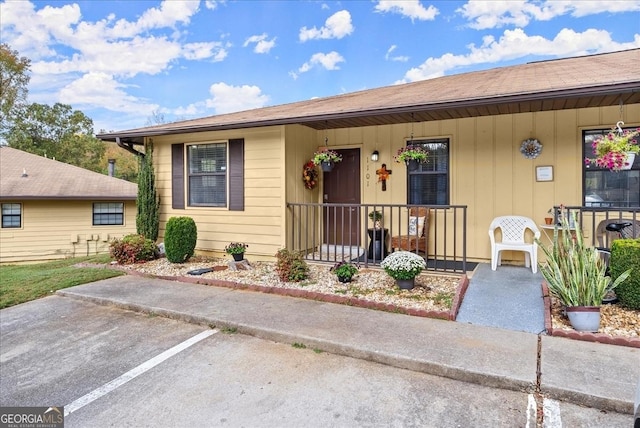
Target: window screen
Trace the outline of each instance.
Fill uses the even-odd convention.
[[[408,204],[415,204],[445,205],[449,204],[449,139],[430,139],[428,140],[414,140],[408,143],[412,145],[418,145],[424,148],[428,153],[427,161],[420,164],[418,169],[414,171],[408,171]]]
[[[188,146],[188,181],[189,205],[196,206],[226,206],[227,154],[227,147],[226,143],[217,143],[213,144],[201,144]]]
[[[110,202],[106,203],[93,203],[93,225],[124,225],[124,204],[121,202]]]

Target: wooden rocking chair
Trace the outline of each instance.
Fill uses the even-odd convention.
[[[413,207],[409,209],[408,234],[404,235],[394,236],[391,238],[390,245],[393,250],[402,250],[414,252],[423,252],[426,256],[428,248],[429,210],[425,207]]]

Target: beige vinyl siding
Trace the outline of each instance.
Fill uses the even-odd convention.
[[[22,228],[14,228],[0,229],[0,263],[9,263],[33,261],[40,261],[70,257],[76,257],[109,252],[109,239],[120,238],[136,231],[136,201],[124,201],[124,225],[92,226],[93,201],[74,201],[64,200],[36,201],[28,200],[26,201],[11,201],[22,204]]]
[[[196,223],[198,231],[197,252],[204,253],[223,254],[225,246],[232,242],[244,242],[250,245],[247,253],[253,255],[253,260],[272,258],[278,250],[284,246],[284,190],[285,180],[283,127],[269,127],[257,129],[213,132],[154,137],[154,162],[156,170],[157,187],[161,200],[160,232],[159,241],[163,240],[166,221],[172,216],[187,216],[193,218]],[[229,211],[229,207],[191,207],[186,204],[184,209],[173,209],[171,205],[171,144],[185,143],[183,144],[223,142],[236,138],[244,138],[244,157],[245,207],[243,211]],[[185,186],[185,196],[189,191]]]

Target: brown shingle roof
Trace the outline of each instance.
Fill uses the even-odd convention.
[[[105,175],[43,157],[5,146],[0,146],[0,200],[49,199],[94,200],[135,200],[137,196],[137,184]],[[27,176],[22,177],[25,171]]]
[[[145,136],[299,123],[317,129],[365,126],[501,114],[613,105],[622,102],[626,104],[640,102],[640,48],[618,52],[538,62],[454,75],[410,83],[269,107],[99,135],[104,140],[140,143]]]

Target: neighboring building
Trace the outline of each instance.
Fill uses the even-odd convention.
[[[137,188],[136,184],[5,146],[0,146],[0,194],[1,216],[0,239],[0,263],[28,262],[89,255],[109,252],[109,239],[120,238],[136,231],[136,208]]]
[[[473,261],[489,261],[491,254],[487,231],[493,218],[500,215],[525,215],[541,224],[553,205],[584,206],[601,199],[611,206],[640,207],[640,155],[630,171],[616,173],[585,166],[593,135],[609,130],[622,120],[627,128],[640,126],[640,49],[619,52],[538,62],[455,75],[312,100],[99,135],[102,140],[115,142],[129,151],[153,139],[157,185],[161,198],[161,236],[169,216],[191,216],[198,226],[197,250],[218,253],[231,241],[249,243],[247,254],[255,259],[271,257],[284,246],[310,250],[303,234],[333,227],[321,211],[312,211],[311,218],[293,215],[289,204],[346,202],[367,205],[399,204],[454,205],[466,206],[466,256]],[[337,172],[319,173],[320,184],[310,191],[303,183],[302,170],[315,151],[324,146],[339,151],[345,158]],[[412,173],[402,164],[394,163],[394,155],[411,140],[423,144],[431,153],[431,161]],[[437,213],[429,221],[429,255],[436,248],[452,249],[437,240],[450,240],[453,234],[436,233],[455,226],[462,237],[462,220]],[[526,157],[520,152],[524,140],[535,139],[543,145],[538,157]],[[362,210],[357,219],[361,242],[366,242],[366,217]],[[386,176],[385,191],[378,180],[382,163],[394,173]],[[522,254],[514,253],[512,262],[522,261]],[[377,162],[370,157],[375,150],[380,155]]]

